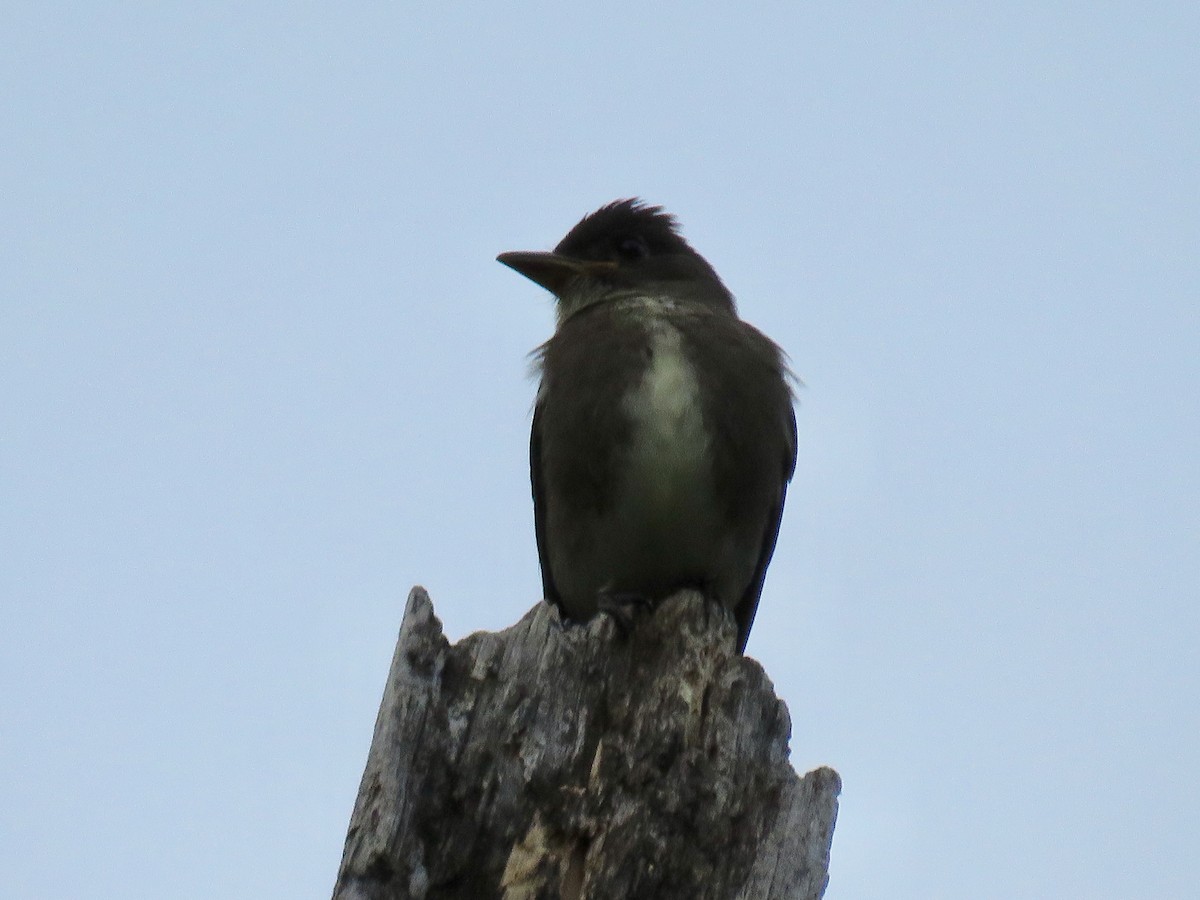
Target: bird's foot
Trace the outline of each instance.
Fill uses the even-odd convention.
[[[634,592],[601,591],[597,598],[597,608],[599,612],[609,615],[623,638],[628,638],[638,614],[651,611],[654,606],[653,601],[646,595]]]

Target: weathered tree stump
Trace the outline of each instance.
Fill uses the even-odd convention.
[[[789,715],[758,662],[734,653],[734,621],[693,592],[681,592],[639,618],[625,635],[604,615],[583,626],[563,626],[555,609],[541,602],[516,625],[499,633],[476,633],[450,646],[426,592],[418,586],[409,597],[334,891],[334,899],[455,898],[520,900],[641,898],[742,899],[822,897],[841,781],[832,769],[820,768],[800,779],[788,762]]]

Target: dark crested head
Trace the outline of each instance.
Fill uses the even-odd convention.
[[[612,202],[585,216],[563,239],[555,248],[555,252],[572,258],[593,260],[634,261],[653,255],[688,254],[696,253],[680,235],[678,221],[659,206],[648,205],[636,197]]]
[[[554,293],[560,299],[560,317],[608,297],[643,290],[666,295],[676,300],[697,303],[733,313],[733,298],[710,265],[681,237],[677,220],[658,206],[633,198],[614,201],[587,215],[569,231],[551,253],[517,252],[501,254],[498,259]]]

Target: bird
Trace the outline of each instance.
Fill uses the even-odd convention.
[[[676,217],[638,198],[616,200],[583,217],[551,251],[502,252],[496,259],[553,294],[557,305],[555,333],[533,353],[535,374],[540,374],[530,438],[530,465],[536,538],[544,597],[570,621],[587,621],[598,613],[652,604],[682,588],[692,588],[731,612],[737,625],[736,652],[744,653],[777,539],[788,486],[796,468],[797,438],[791,374],[782,348],[738,315],[734,297],[708,262],[686,242]]]

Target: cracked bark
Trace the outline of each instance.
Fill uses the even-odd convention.
[[[825,887],[840,781],[835,771],[823,767],[799,778],[788,762],[789,715],[758,662],[734,653],[734,623],[693,592],[681,592],[639,618],[626,636],[604,615],[581,627],[563,627],[554,608],[541,602],[514,626],[499,633],[476,633],[450,646],[424,589],[410,593],[335,887],[334,900],[398,900],[402,898],[537,900],[589,898],[755,898],[820,898]]]

